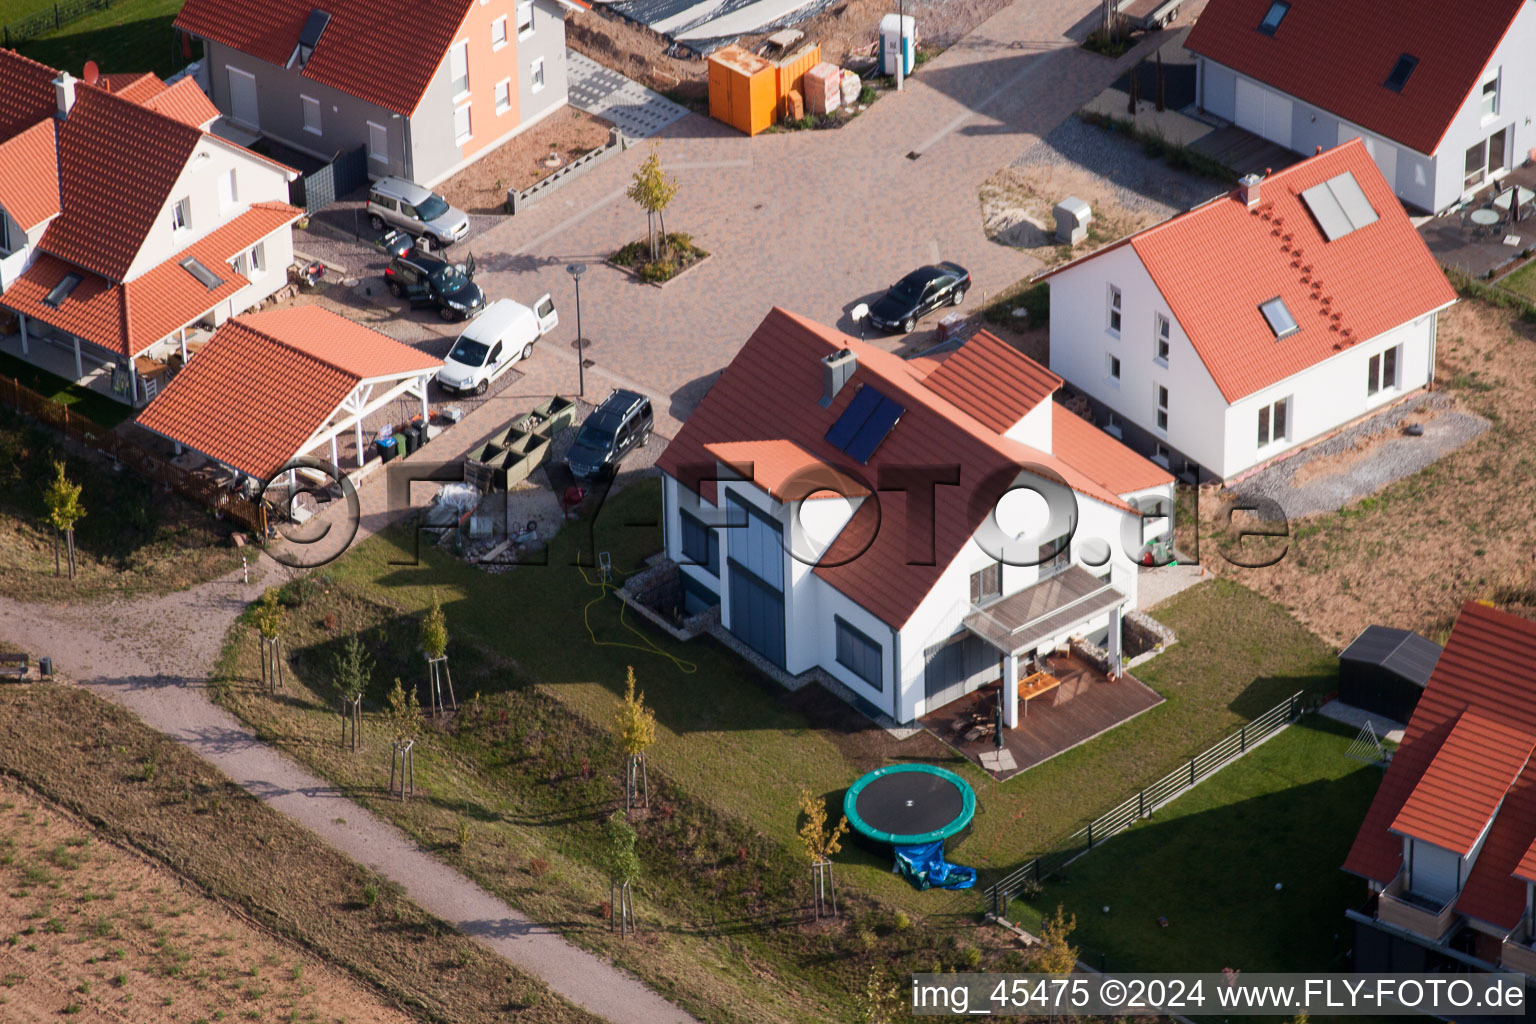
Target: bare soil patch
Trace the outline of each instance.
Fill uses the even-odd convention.
[[[1529,512],[1536,486],[1536,430],[1528,412],[1536,403],[1536,327],[1513,312],[1466,298],[1440,318],[1437,381],[1456,400],[1451,408],[1480,415],[1493,424],[1480,437],[1440,461],[1340,510],[1293,521],[1286,541],[1244,541],[1245,551],[1282,556],[1276,564],[1262,568],[1237,568],[1218,555],[1221,495],[1212,488],[1201,489],[1201,563],[1219,574],[1231,576],[1284,605],[1318,634],[1342,646],[1372,622],[1411,629],[1443,642],[1462,602],[1482,599],[1515,609],[1536,607],[1536,518]],[[1339,470],[1350,457],[1369,458],[1369,452],[1345,454],[1332,468]]]
[[[1380,442],[1399,433],[1403,427],[1412,424],[1422,426],[1438,418],[1445,409],[1430,408],[1405,420],[1401,427],[1373,431],[1354,440],[1348,450],[1309,460],[1294,472],[1291,479],[1294,484],[1303,484],[1318,479],[1345,474],[1372,456]]]
[[[507,189],[526,189],[581,156],[607,144],[611,123],[568,105],[443,182],[437,189],[450,203],[472,213],[498,214],[503,212]],[[560,158],[558,165],[548,163],[552,153]]]
[[[405,1024],[410,1019],[337,970],[258,929],[185,884],[171,872],[125,850],[61,810],[0,778],[0,930],[0,998],[6,1005],[0,1016],[11,1021],[80,1013],[83,1019],[165,1022],[226,1018],[332,1021],[343,1018],[354,1024]]]
[[[1102,176],[1082,168],[1062,163],[1004,167],[982,183],[979,189],[984,229],[990,239],[1025,251],[1050,267],[1067,262],[1150,226],[1164,219],[1151,211],[1133,211],[1119,202],[1114,187]],[[1083,199],[1093,209],[1086,242],[1075,246],[1058,244],[1055,238],[1054,206],[1068,195]]]

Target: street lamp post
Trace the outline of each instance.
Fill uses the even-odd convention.
[[[575,286],[577,326],[578,378],[578,397],[584,397],[584,355],[580,299],[580,280],[586,269],[586,264],[578,262],[568,265],[566,269],[573,279]]]

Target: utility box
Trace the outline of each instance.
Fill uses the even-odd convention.
[[[1070,197],[1056,205],[1053,211],[1056,225],[1055,236],[1058,243],[1072,245],[1078,244],[1086,240],[1088,227],[1092,219],[1091,209],[1085,201],[1075,197]]]
[[[896,75],[898,54],[902,57],[902,76],[910,75],[915,65],[915,17],[889,14],[882,18],[879,27],[879,57],[882,73],[891,76]]]
[[[803,91],[806,107],[810,113],[822,115],[831,113],[839,108],[841,97],[841,85],[842,77],[841,68],[829,62],[823,62],[816,65],[803,75]]]
[[[777,70],[772,63],[733,44],[720,50],[708,58],[709,109],[711,116],[750,135],[755,135],[773,124],[779,100]]]

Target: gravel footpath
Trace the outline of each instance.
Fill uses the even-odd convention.
[[[1288,518],[1296,519],[1313,513],[1339,510],[1354,499],[1370,495],[1391,483],[1425,468],[1474,439],[1490,427],[1487,419],[1454,409],[1452,397],[1440,392],[1418,395],[1241,482],[1232,489],[1238,497],[1263,496],[1278,502]],[[1370,453],[1331,472],[1325,470],[1298,483],[1294,479],[1298,472],[1319,459],[1349,453],[1364,442],[1369,445]],[[1424,418],[1424,436],[1410,437],[1399,429],[1404,420]],[[1376,434],[1384,435],[1373,441],[1366,440]]]
[[[1012,166],[1019,168],[1044,165],[1068,165],[1103,178],[1118,204],[1131,211],[1149,213],[1161,219],[1180,213],[1223,192],[1222,184],[1211,179],[1170,168],[1162,159],[1147,156],[1138,143],[1124,136],[1086,123],[1076,117],[1070,117],[1017,158]]]

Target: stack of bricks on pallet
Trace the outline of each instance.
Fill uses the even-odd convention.
[[[821,62],[806,72],[803,78],[803,87],[807,109],[811,114],[823,115],[831,113],[837,109],[840,103],[841,95],[842,75],[841,68],[829,62]]]

